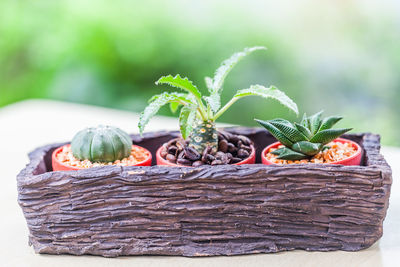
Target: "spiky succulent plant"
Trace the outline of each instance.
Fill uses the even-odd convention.
[[[253,95],[265,98],[271,98],[276,100],[297,114],[298,112],[297,105],[287,96],[284,93],[273,86],[267,87],[260,85],[252,85],[246,89],[238,90],[231,100],[221,107],[221,95],[224,80],[233,67],[244,57],[254,51],[258,50],[267,49],[264,47],[253,47],[244,49],[244,51],[233,54],[230,58],[224,61],[221,66],[217,69],[213,78],[205,77],[206,88],[208,88],[209,96],[203,96],[197,87],[187,78],[182,78],[179,74],[175,76],[170,75],[161,77],[156,83],[157,85],[166,84],[181,89],[185,93],[175,92],[166,92],[154,96],[149,100],[149,104],[141,114],[138,126],[141,133],[143,132],[146,125],[149,121],[158,111],[163,105],[170,104],[171,111],[176,112],[181,105],[179,119],[180,131],[184,139],[189,138],[189,145],[201,153],[206,147],[210,146],[214,152],[217,150],[218,142],[215,120],[221,116],[229,107],[239,99],[244,97]]]
[[[330,142],[347,132],[351,130],[351,128],[341,129],[330,129],[343,118],[339,116],[333,116],[322,119],[321,118],[322,111],[321,111],[309,117],[307,117],[305,113],[301,122],[302,123],[292,123],[283,119],[276,119],[268,121],[256,120],[259,123],[269,131],[284,147],[277,149],[270,153],[278,155],[277,159],[293,160],[297,160],[309,158],[319,153]]]

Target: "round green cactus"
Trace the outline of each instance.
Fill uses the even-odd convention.
[[[132,141],[129,135],[125,132],[118,128],[109,126],[99,126],[95,127],[87,128],[78,132],[73,138],[71,142],[71,149],[74,156],[75,157],[80,160],[89,160],[93,162],[112,162],[116,160],[120,160],[131,155]]]

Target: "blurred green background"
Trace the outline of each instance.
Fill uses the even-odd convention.
[[[249,46],[260,45],[268,46],[268,51],[257,51],[242,61],[229,75],[224,86],[223,102],[227,101],[237,89],[247,88],[251,84],[275,85],[297,102],[301,113],[312,113],[324,109],[326,115],[340,114],[346,117],[339,126],[354,127],[356,132],[369,131],[382,134],[384,144],[400,146],[400,1],[321,1],[317,0],[297,1],[173,1],[84,1],[0,1],[0,107],[23,99],[36,98],[55,99],[103,106],[139,112],[143,110],[149,97],[168,88],[153,84],[162,75],[179,73],[190,78],[201,88],[205,89],[204,76],[211,76],[220,63],[234,52]],[[271,119],[276,117],[297,118],[276,102],[250,97],[237,102],[219,121],[244,125],[257,126],[252,118]],[[161,109],[160,114],[171,115],[169,108]]]

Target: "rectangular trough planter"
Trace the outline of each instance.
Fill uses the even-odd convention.
[[[29,242],[37,253],[82,255],[89,254],[111,257],[126,255],[172,255],[197,256],[233,255],[284,251],[298,249],[313,251],[326,251],[337,250],[356,251],[369,247],[382,236],[382,224],[387,211],[392,180],[390,168],[380,153],[380,137],[373,134],[351,134],[343,136],[360,144],[363,149],[362,166],[324,165],[320,164],[304,165],[268,166],[259,164],[236,166],[232,165],[208,166],[198,168],[153,166],[149,167],[125,167],[111,166],[68,172],[51,172],[51,152],[61,144],[43,146],[30,153],[30,162],[18,175],[18,200],[26,219],[30,234]],[[157,148],[165,142],[177,136],[178,132],[154,132],[140,136],[132,135],[133,142],[148,149],[154,154]],[[264,130],[251,128],[229,128],[228,131],[246,135],[254,141],[258,156],[265,146],[276,140]]]

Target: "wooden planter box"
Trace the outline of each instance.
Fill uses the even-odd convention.
[[[29,241],[37,253],[82,255],[89,254],[111,257],[123,255],[172,255],[197,256],[233,255],[284,251],[298,249],[313,251],[323,251],[338,250],[355,251],[369,247],[382,236],[382,224],[386,214],[392,180],[390,168],[380,153],[380,136],[371,134],[353,134],[344,136],[362,145],[364,151],[362,166],[348,166],[315,164],[308,165],[269,166],[259,164],[236,166],[207,166],[198,168],[153,166],[149,167],[124,167],[110,166],[70,172],[51,172],[51,152],[61,144],[54,144],[41,147],[30,153],[30,163],[18,175],[18,200],[27,222],[30,233]],[[134,143],[146,147],[153,153],[163,143],[177,136],[178,132],[158,132],[145,134],[143,138],[136,135],[132,136]],[[230,128],[229,131],[246,135],[255,142],[259,162],[261,149],[275,141],[265,130],[250,128]]]

